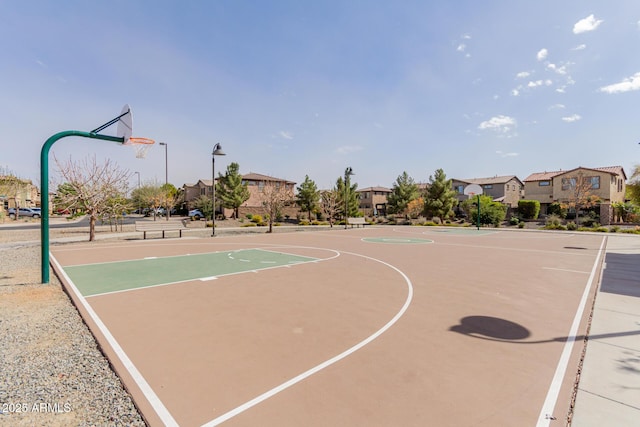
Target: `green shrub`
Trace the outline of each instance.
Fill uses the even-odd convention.
[[[253,215],[254,214],[248,213],[250,214],[246,214],[246,218],[250,220],[252,219]]]
[[[435,222],[431,221],[427,221],[422,224],[425,226],[437,226],[437,224]]]
[[[250,218],[253,223],[260,224],[263,222],[263,219],[261,215],[252,215],[252,217]]]
[[[595,227],[592,231],[601,232],[607,232],[610,230],[606,227],[602,226],[597,226],[599,227]]]
[[[520,219],[516,216],[511,216],[510,220],[509,221],[510,225],[519,225],[520,221]]]
[[[592,218],[587,218],[583,220],[581,225],[584,227],[593,227],[595,228],[600,226],[599,222],[596,219]]]
[[[250,222],[248,223],[246,223],[241,226],[243,227],[256,227],[257,225],[256,223]]]
[[[621,233],[630,234],[640,234],[640,227],[635,226],[637,227],[633,228],[626,228],[621,230]]]
[[[539,215],[540,209],[540,202],[537,200],[518,200],[518,211],[522,218],[527,219],[537,219]]]
[[[575,222],[571,221],[566,224],[567,230],[575,231],[578,228]]]
[[[442,223],[441,218],[437,217],[433,216],[435,217],[432,217],[432,222],[433,222],[438,225]]]
[[[620,231],[620,227],[618,226],[614,226],[610,227],[609,231],[612,233],[616,233]]]
[[[310,225],[310,222],[308,220],[304,219],[299,221],[299,225],[306,226]]]
[[[518,228],[522,228],[521,229],[525,227],[525,222],[519,222],[518,224]]]
[[[566,218],[567,214],[567,209],[562,207],[561,203],[555,202],[551,204],[550,204],[548,208],[547,209],[547,214],[550,215],[555,215],[561,218]]]

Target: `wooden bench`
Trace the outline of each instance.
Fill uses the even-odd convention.
[[[182,231],[187,228],[186,225],[186,220],[177,221],[173,220],[168,221],[164,219],[160,219],[155,221],[148,220],[136,221],[135,224],[135,230],[143,232],[143,239],[146,239],[147,232],[162,232],[162,238],[165,238],[165,231],[179,231],[179,237],[182,237]]]
[[[351,218],[347,218],[347,224],[351,226],[352,229],[354,225],[356,225],[358,229],[362,224],[363,228],[370,223],[366,222],[364,217],[349,217]]]

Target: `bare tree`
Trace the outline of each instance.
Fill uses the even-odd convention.
[[[329,219],[330,227],[333,227],[333,223],[335,218],[341,210],[340,195],[339,196],[338,191],[335,187],[334,189],[323,191],[320,194],[320,202],[322,211],[325,216]]]
[[[61,195],[66,206],[84,211],[89,217],[89,241],[93,241],[95,237],[95,221],[100,218],[103,213],[108,213],[111,199],[125,196],[131,174],[128,170],[122,170],[108,159],[100,165],[94,156],[75,163],[71,158],[66,162],[60,162],[54,157],[60,173],[64,179],[66,185],[74,190]]]
[[[30,183],[20,178],[7,168],[0,167],[0,196],[7,200],[13,200],[15,208],[19,207],[18,196],[21,192],[24,192],[24,187]],[[15,214],[17,220],[19,215],[19,210],[16,208]]]
[[[295,202],[294,194],[292,188],[287,187],[285,183],[276,181],[266,181],[262,190],[261,191],[261,195],[263,210],[267,219],[268,219],[269,228],[268,232],[271,233],[274,221],[279,215],[284,207]]]
[[[586,176],[583,172],[579,172],[574,176],[562,179],[562,188],[568,190],[569,192],[566,202],[561,204],[562,207],[575,209],[576,215],[576,222],[579,223],[579,214],[582,209],[588,209],[598,204],[600,200],[599,197],[593,194],[594,186],[591,176]]]

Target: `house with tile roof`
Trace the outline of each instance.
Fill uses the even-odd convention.
[[[610,204],[616,202],[624,202],[627,177],[622,166],[616,166],[589,168],[581,166],[570,170],[563,170],[548,172],[537,172],[530,175],[524,180],[525,197],[529,200],[538,200],[541,205],[540,214],[546,214],[548,206],[555,202],[563,203],[569,201],[575,192],[576,187],[583,183],[587,186],[590,194],[598,197],[603,203]]]
[[[246,183],[250,194],[250,198],[239,207],[239,216],[242,217],[248,214],[262,214],[262,200],[261,193],[265,186],[273,183],[278,189],[281,185],[286,191],[290,191],[293,199],[295,188],[295,182],[262,174],[250,172],[250,173],[242,175],[243,184]],[[183,184],[183,190],[184,200],[183,205],[186,210],[191,209],[195,200],[201,196],[212,197],[212,180],[202,179],[195,184]],[[299,209],[294,205],[285,208],[283,215],[297,216]],[[233,215],[233,210],[226,208],[224,213],[227,217]]]
[[[491,196],[494,200],[505,204],[513,208],[517,208],[519,200],[524,199],[524,184],[516,175],[508,175],[504,176],[497,176],[485,178],[461,179],[452,178],[452,186],[456,193],[456,197],[460,202],[465,200],[469,197],[464,194],[464,188],[471,184],[476,184],[482,187],[484,195]]]

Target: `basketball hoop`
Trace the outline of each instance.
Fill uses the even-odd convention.
[[[135,153],[136,158],[143,159],[145,158],[148,151],[155,142],[154,140],[148,138],[138,137],[129,137],[127,141],[122,145],[127,145],[131,146],[135,149],[136,155]]]

